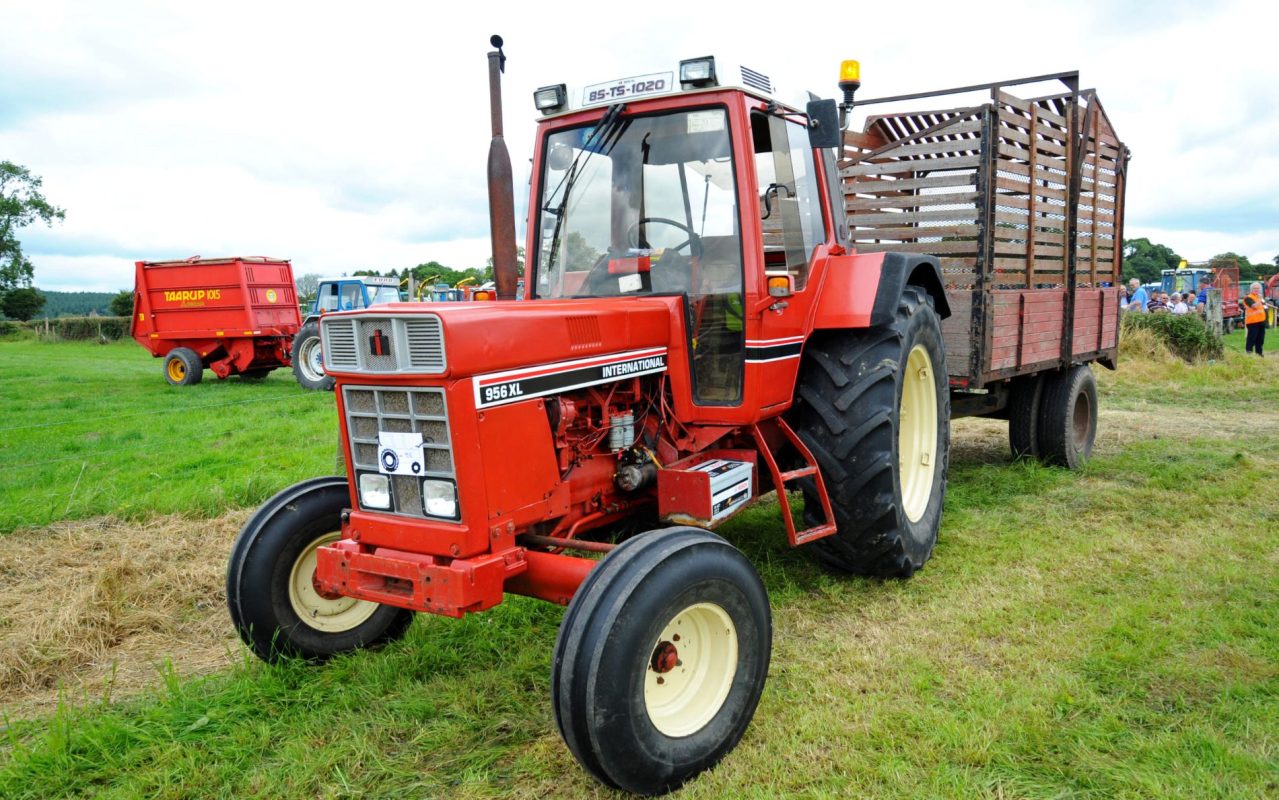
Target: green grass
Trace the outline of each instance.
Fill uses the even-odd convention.
[[[928,567],[910,581],[876,581],[833,576],[784,544],[772,507],[752,507],[723,531],[757,563],[772,597],[775,631],[771,674],[759,711],[740,747],[721,765],[683,789],[682,797],[1279,797],[1279,581],[1279,413],[1221,385],[1243,369],[1256,393],[1279,395],[1279,371],[1227,355],[1226,369],[1197,380],[1159,365],[1130,364],[1102,377],[1103,406],[1148,411],[1152,426],[1225,403],[1229,414],[1248,415],[1249,435],[1202,425],[1188,439],[1139,435],[1103,452],[1079,474],[1006,460],[964,431],[957,435],[941,541]],[[119,701],[72,704],[47,717],[13,722],[0,739],[0,797],[611,797],[579,769],[558,738],[549,705],[549,665],[561,609],[516,597],[490,612],[459,621],[420,616],[406,639],[382,651],[351,654],[321,668],[264,665],[247,656],[229,671],[186,681],[161,668],[152,694]],[[273,411],[240,410],[266,430],[283,423]]]
[[[104,514],[135,518],[159,512],[212,517],[230,508],[257,504],[283,486],[306,477],[332,472],[336,453],[336,419],[332,394],[302,391],[287,368],[256,384],[232,378],[220,382],[206,370],[204,383],[189,387],[172,387],[163,379],[161,363],[131,340],[109,344],[0,340],[0,405],[6,412],[0,423],[0,531]]]

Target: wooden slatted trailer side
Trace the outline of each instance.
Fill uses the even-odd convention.
[[[989,90],[989,103],[938,110],[902,112],[869,116],[861,132],[847,132],[840,172],[851,239],[859,252],[918,252],[939,257],[952,316],[942,324],[956,413],[998,413],[1004,406],[1009,379],[1096,361],[1113,367],[1118,338],[1118,287],[1121,279],[1124,191],[1129,152],[1118,138],[1094,90],[1077,91],[1074,73],[1058,75],[1072,90],[1059,94],[1021,100],[1004,87],[1043,78],[869,102],[916,99],[979,89]],[[980,398],[963,397],[974,390],[986,390]]]

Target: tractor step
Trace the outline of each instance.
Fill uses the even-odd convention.
[[[780,416],[749,427],[750,431],[772,478],[789,541],[792,546],[798,546],[836,533],[837,527],[827,491],[815,460],[810,451]],[[793,518],[786,484],[800,479],[811,477],[824,515],[824,522],[807,529],[797,529]],[[792,447],[804,461],[805,466],[793,470],[783,471],[779,468],[773,445],[770,441],[769,433],[773,442],[778,442],[779,438]]]

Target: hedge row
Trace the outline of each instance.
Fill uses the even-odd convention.
[[[1213,359],[1221,358],[1223,351],[1223,340],[1211,331],[1202,317],[1196,314],[1176,315],[1164,312],[1154,313],[1125,313],[1122,318],[1123,330],[1143,329],[1151,332],[1165,343],[1171,352],[1188,361],[1206,358]]]
[[[12,325],[19,325],[42,335],[47,334],[66,340],[118,340],[130,336],[130,317],[111,317],[99,316],[97,317],[65,317],[49,320],[35,320],[24,323],[8,323]]]

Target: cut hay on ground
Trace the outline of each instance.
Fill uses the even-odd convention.
[[[215,520],[194,520],[165,516],[141,524],[105,518],[64,523],[10,535],[0,551],[0,692],[5,713],[20,715],[49,710],[62,694],[68,702],[79,703],[158,684],[167,660],[178,674],[205,673],[240,657],[225,607],[225,563],[232,541],[250,511],[237,510]]]

